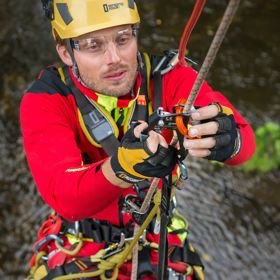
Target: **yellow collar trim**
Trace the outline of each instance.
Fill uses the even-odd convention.
[[[97,103],[102,106],[104,107],[107,112],[111,112],[111,111],[119,106],[117,106],[118,102],[118,97],[112,96],[108,96],[100,93],[96,93],[97,97],[98,95]],[[127,108],[130,108],[134,104],[138,97],[140,92],[140,88],[139,88],[135,97],[130,101],[129,102]]]

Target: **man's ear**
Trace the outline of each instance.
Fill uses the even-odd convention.
[[[65,45],[57,44],[56,47],[57,52],[59,56],[63,63],[69,66],[73,66],[72,58],[71,57]]]

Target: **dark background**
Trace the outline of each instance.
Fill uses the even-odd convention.
[[[182,211],[189,221],[190,227],[190,239],[200,253],[205,264],[207,279],[280,279],[279,212],[280,191],[279,186],[279,170],[265,175],[256,173],[247,175],[241,168],[221,167],[199,160],[187,159],[190,179],[185,189],[178,194],[178,202]],[[20,100],[25,90],[43,67],[57,61],[48,23],[44,18],[41,9],[41,0],[6,1],[0,0],[0,57],[1,61],[0,74],[0,214],[0,279],[24,279],[28,268],[28,262],[31,255],[31,247],[36,237],[36,232],[48,211],[38,194],[25,161],[18,118]],[[268,121],[273,121],[279,124],[280,70],[279,50],[280,2],[276,0],[265,1],[259,0],[243,0],[220,51],[207,79],[212,87],[223,92],[247,119],[255,129]],[[140,40],[141,49],[159,53],[168,48],[178,48],[180,37],[195,1],[172,0],[155,0],[138,3],[142,18]],[[201,64],[205,56],[226,5],[227,1],[213,0],[207,3],[202,16],[191,37],[188,47],[190,57]]]

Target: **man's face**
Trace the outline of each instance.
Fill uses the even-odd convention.
[[[128,25],[124,25],[105,29],[87,34],[74,39],[74,44],[77,44],[79,50],[74,49],[74,54],[78,67],[81,79],[91,89],[102,94],[119,97],[127,94],[132,88],[136,79],[138,66],[137,57],[137,40],[132,31],[132,27]]]

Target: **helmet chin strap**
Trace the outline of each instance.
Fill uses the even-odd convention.
[[[90,88],[84,82],[81,77],[79,71],[77,63],[75,59],[73,49],[71,45],[71,39],[67,39],[65,40],[66,44],[66,47],[69,54],[71,58],[73,64],[72,69],[72,71],[77,80],[84,86],[88,88]]]
[[[144,65],[142,58],[142,57],[139,51],[137,51],[137,55],[138,67],[139,71],[141,69],[143,69]]]

